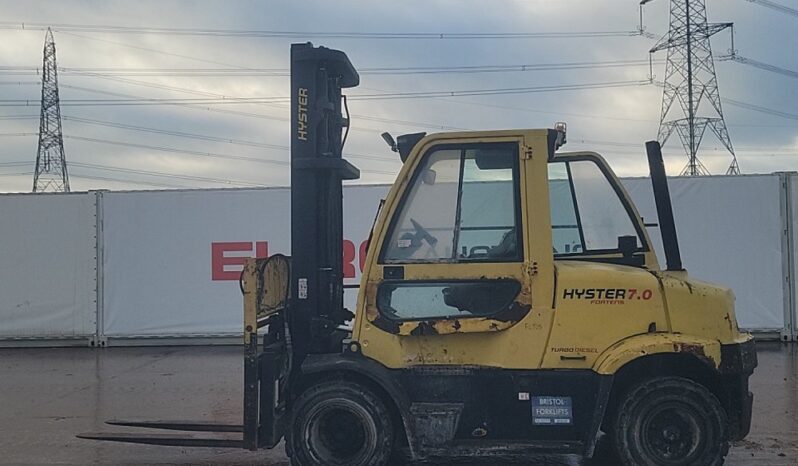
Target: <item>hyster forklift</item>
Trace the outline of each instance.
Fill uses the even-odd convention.
[[[282,441],[294,465],[383,465],[396,460],[437,460],[456,457],[522,457],[536,452],[592,454],[601,431],[622,465],[721,465],[731,443],[749,433],[753,400],[747,382],[757,362],[753,338],[737,329],[732,290],[690,278],[682,266],[659,143],[649,142],[646,146],[667,267],[661,270],[645,225],[623,187],[602,157],[593,152],[557,153],[565,138],[565,127],[435,134],[382,135],[404,163],[372,227],[355,312],[344,308],[342,249],[342,180],[357,180],[360,171],[341,157],[350,119],[342,89],[358,86],[359,75],[343,52],[299,43],[291,47],[291,255],[248,260],[240,277],[244,300],[244,383],[243,424],[229,425],[175,421],[110,421],[117,425],[191,431],[241,433],[239,438],[184,435],[84,434],[87,438],[163,445],[272,448]]]

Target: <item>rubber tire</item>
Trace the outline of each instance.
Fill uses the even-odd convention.
[[[705,387],[691,380],[680,377],[656,377],[640,383],[627,392],[617,407],[613,424],[611,437],[615,451],[621,463],[627,466],[649,465],[654,466],[696,465],[709,466],[722,465],[729,449],[727,416],[717,398]],[[644,441],[643,429],[634,428],[643,424],[649,409],[668,402],[675,402],[681,404],[691,412],[696,414],[696,418],[703,421],[703,429],[698,431],[699,450],[696,457],[678,462],[661,460],[645,451],[642,445]]]
[[[390,413],[381,399],[365,386],[352,382],[340,380],[333,380],[314,385],[305,390],[294,402],[286,443],[286,450],[289,454],[292,466],[301,466],[345,464],[355,466],[383,466],[388,464],[391,457],[394,444],[394,424]],[[313,428],[308,424],[321,407],[335,404],[340,408],[358,410],[365,423],[370,423],[365,429],[371,431],[372,436],[365,441],[373,445],[373,449],[368,456],[357,462],[346,461],[337,463],[331,459],[322,459],[313,452],[313,440],[305,441],[303,432]]]

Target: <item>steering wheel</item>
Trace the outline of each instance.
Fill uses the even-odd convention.
[[[425,228],[412,218],[410,220],[413,226],[416,231],[416,236],[420,239],[425,240],[430,246],[434,248],[435,244],[437,243],[438,239],[429,233]]]

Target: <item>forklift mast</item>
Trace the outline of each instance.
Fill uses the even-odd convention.
[[[293,345],[294,360],[299,365],[307,354],[339,351],[344,334],[337,328],[354,316],[343,305],[343,213],[342,180],[359,179],[359,170],[341,156],[349,126],[348,111],[342,89],[359,85],[359,75],[344,52],[304,43],[291,45],[291,298],[287,317]]]
[[[360,78],[344,52],[306,44],[291,44],[291,218],[292,258],[277,254],[265,259],[247,259],[240,283],[244,298],[244,379],[243,418],[241,424],[223,424],[177,420],[109,420],[112,425],[182,431],[182,434],[87,433],[78,436],[87,439],[174,446],[241,447],[251,450],[274,447],[284,437],[292,384],[307,354],[339,352],[346,332],[338,328],[354,315],[343,307],[343,213],[342,180],[359,179],[359,170],[341,157],[349,125],[342,89],[357,86]],[[191,435],[184,432],[241,432],[240,438],[220,438]]]

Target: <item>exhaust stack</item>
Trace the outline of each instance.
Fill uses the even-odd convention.
[[[683,271],[678,242],[669,189],[662,156],[660,143],[656,141],[648,141],[646,145],[647,154],[653,190],[664,251],[666,258],[666,270],[673,271]]]

